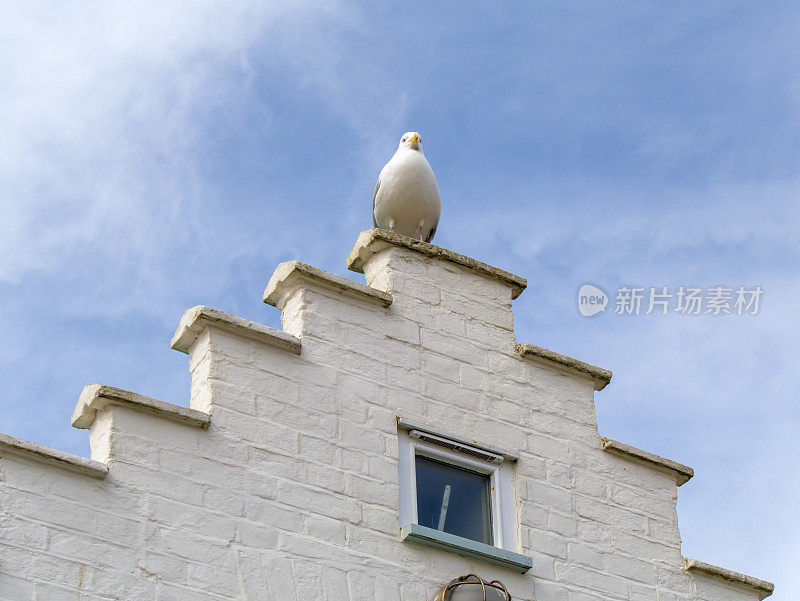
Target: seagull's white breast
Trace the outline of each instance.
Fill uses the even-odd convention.
[[[382,170],[380,174],[374,200],[374,218],[376,226],[386,229],[391,229],[408,236],[430,240],[438,223],[441,207],[438,185],[432,169],[421,151],[407,148],[400,148]]]

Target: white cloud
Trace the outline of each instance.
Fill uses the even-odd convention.
[[[800,487],[790,476],[798,471],[796,430],[800,425],[800,414],[789,396],[800,384],[794,362],[798,354],[797,328],[800,282],[792,275],[800,259],[795,237],[800,225],[800,181],[772,182],[751,185],[706,187],[662,192],[655,196],[629,190],[585,189],[576,201],[557,202],[538,190],[509,191],[502,207],[496,205],[464,214],[449,214],[442,232],[456,231],[464,253],[527,276],[530,289],[515,302],[516,338],[595,362],[614,371],[613,383],[596,397],[600,433],[692,465],[698,475],[678,492],[684,555],[776,581],[776,598],[790,598],[800,584],[794,569],[780,558],[796,556],[795,513]],[[765,289],[759,316],[696,317],[680,316],[621,317],[606,314],[588,320],[578,315],[574,294],[586,281],[601,285],[613,296],[617,285],[760,285]]]
[[[199,9],[194,20],[176,3],[153,2],[130,5],[88,4],[60,5],[60,12],[26,3],[8,6],[2,19],[16,35],[8,39],[0,54],[9,58],[2,71],[0,110],[10,118],[0,134],[4,211],[7,217],[0,226],[0,280],[16,281],[30,270],[58,271],[73,248],[87,244],[111,253],[145,254],[167,232],[181,202],[186,200],[197,179],[189,156],[197,133],[191,121],[194,108],[220,92],[203,62],[192,63],[201,49],[227,57],[249,42],[248,37],[238,38],[218,10],[215,17]]]
[[[243,218],[236,225],[225,218],[238,207],[231,201],[219,212],[224,194],[212,186],[207,174],[198,171],[198,149],[209,143],[205,128],[210,120],[235,132],[253,125],[238,114],[249,108],[263,113],[263,142],[267,144],[274,115],[252,84],[262,68],[285,74],[287,85],[308,89],[333,116],[344,121],[362,142],[361,161],[372,160],[381,131],[400,122],[407,106],[403,84],[339,41],[367,31],[356,9],[337,2],[304,3],[212,2],[187,4],[160,0],[130,4],[62,3],[55,7],[23,2],[5,5],[0,18],[13,34],[0,44],[0,112],[8,117],[0,133],[0,203],[4,216],[0,223],[0,282],[19,284],[26,275],[87,269],[110,287],[135,285],[142,293],[115,303],[73,294],[81,309],[118,312],[146,307],[154,296],[198,265],[230,262],[255,251],[236,242],[248,238],[247,229],[259,226]],[[291,247],[286,229],[276,228],[269,233],[273,247]],[[179,254],[185,263],[182,274],[174,262]],[[363,81],[370,80],[371,93],[363,94]]]
[[[165,341],[184,305],[176,300],[186,290],[214,298],[230,284],[207,276],[235,271],[238,261],[257,261],[271,269],[277,254],[294,252],[301,215],[282,216],[270,206],[268,233],[199,170],[198,150],[209,143],[206,127],[211,118],[237,135],[253,125],[243,117],[247,110],[262,115],[259,131],[267,144],[278,116],[257,87],[264,70],[282,75],[286,85],[304,91],[354,134],[347,150],[361,167],[354,189],[368,190],[413,101],[413,85],[391,72],[398,51],[375,33],[376,25],[350,4],[337,2],[180,2],[146,0],[134,3],[4,3],[0,12],[6,35],[0,42],[0,211],[0,284],[14,286],[23,304],[36,277],[64,315],[117,317],[136,310],[164,320]],[[793,463],[776,463],[795,445],[793,403],[784,395],[797,387],[794,371],[797,283],[786,264],[797,265],[800,181],[788,181],[650,193],[560,181],[548,189],[504,172],[478,175],[503,184],[502,205],[484,202],[495,197],[494,190],[454,186],[460,175],[453,169],[444,215],[437,242],[529,277],[531,289],[515,304],[519,339],[546,345],[563,340],[578,350],[574,354],[615,370],[615,383],[598,397],[603,434],[625,427],[625,416],[642,415],[635,425],[658,424],[650,431],[631,429],[623,441],[666,453],[674,446],[677,459],[692,463],[696,456],[714,473],[698,471],[698,477],[723,491],[744,488],[722,512],[717,493],[695,496],[681,506],[683,531],[700,560],[726,561],[741,542],[735,523],[726,530],[721,515],[733,522],[758,519],[757,510],[767,505],[779,516],[791,517],[798,490],[787,478]],[[761,284],[765,289],[764,314],[748,322],[638,320],[612,332],[602,321],[581,322],[574,308],[574,291],[587,280],[606,286],[624,277],[645,286],[672,284],[657,278],[724,278],[729,275],[758,278],[730,284]],[[30,371],[6,388],[7,415],[30,405],[19,400],[30,382],[69,375],[80,363],[102,372],[99,357],[113,346],[95,329],[96,341],[75,341],[73,361],[39,351],[35,325],[9,322],[25,352],[3,351]],[[566,65],[551,53],[541,68],[559,101],[542,107],[567,122],[598,126],[598,114],[580,108],[607,88],[606,81],[583,76],[605,52],[585,64],[583,44],[573,44]],[[703,132],[663,133],[658,119],[639,153],[679,160],[687,147],[709,151]],[[120,372],[152,361],[147,349],[125,349]],[[528,96],[512,93],[495,101],[521,114],[532,108]],[[671,432],[655,419],[670,414],[696,417],[681,432]],[[786,520],[765,516],[775,537],[757,536],[762,549],[773,544]],[[729,567],[771,577],[742,553]],[[56,383],[47,384],[63,399],[66,416],[75,400]],[[153,372],[150,393],[157,395],[169,377]],[[723,410],[736,425],[708,428]],[[735,453],[737,471],[723,469],[725,452]],[[311,261],[320,248],[304,248],[298,257]],[[43,412],[55,396],[47,392],[35,410]],[[633,58],[615,37],[612,51]],[[345,210],[346,225],[366,222]],[[787,558],[798,549],[776,540]],[[55,435],[49,421],[37,441]],[[563,31],[551,28],[561,45]],[[770,420],[790,426],[768,428]]]

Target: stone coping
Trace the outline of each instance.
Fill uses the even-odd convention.
[[[269,281],[263,294],[263,302],[281,308],[283,300],[291,289],[301,282],[312,283],[335,292],[376,302],[383,306],[389,306],[393,300],[391,294],[376,289],[325,271],[298,261],[294,260],[279,264]]]
[[[77,428],[87,429],[91,427],[96,418],[97,412],[110,405],[121,406],[153,414],[174,421],[201,428],[208,428],[211,418],[209,414],[204,412],[141,395],[128,391],[108,386],[97,384],[89,384],[83,389],[72,417],[72,425]]]
[[[5,454],[11,454],[30,459],[99,479],[105,479],[108,473],[108,467],[102,462],[67,453],[8,435],[0,433],[0,458]]]
[[[733,583],[753,589],[754,589],[760,600],[774,593],[774,584],[768,581],[763,580],[693,559],[684,558],[685,569],[690,572],[696,572],[715,577],[718,577]]]
[[[171,341],[171,348],[186,353],[205,327],[211,326],[287,350],[295,354],[300,354],[301,348],[301,343],[299,339],[282,331],[235,316],[210,307],[200,305],[188,309],[183,315],[177,330]]]
[[[532,344],[524,343],[516,343],[516,352],[524,358],[533,358],[543,360],[552,364],[556,364],[566,368],[589,376],[595,380],[595,390],[601,390],[608,385],[612,377],[612,372],[608,370],[595,366],[573,358]]]
[[[625,458],[631,458],[667,470],[675,475],[677,486],[681,486],[694,476],[694,470],[687,466],[651,453],[611,439],[601,437],[603,449]]]
[[[520,573],[525,573],[533,566],[532,558],[511,551],[427,527],[416,524],[408,524],[401,527],[401,539],[452,552],[462,556],[476,559]]]
[[[430,257],[458,264],[490,278],[499,280],[510,286],[512,291],[512,299],[516,299],[527,286],[527,280],[521,277],[466,256],[444,248],[393,232],[377,228],[373,228],[360,233],[354,246],[346,260],[346,268],[359,273],[363,273],[365,263],[371,256],[392,246],[397,246],[409,249]]]

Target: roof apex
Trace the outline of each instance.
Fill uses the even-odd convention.
[[[509,285],[512,291],[512,299],[517,298],[527,286],[527,280],[509,272],[447,249],[393,232],[377,228],[373,228],[360,233],[354,246],[346,260],[347,268],[358,273],[364,273],[364,264],[371,256],[392,246],[405,248],[429,257],[457,264],[485,276],[499,280]]]

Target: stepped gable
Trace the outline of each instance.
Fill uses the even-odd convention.
[[[186,310],[171,345],[187,355],[191,381],[188,407],[95,383],[84,388],[71,423],[89,431],[90,460],[0,434],[0,540],[0,599],[244,600],[323,599],[334,601],[429,600],[456,576],[471,573],[502,581],[515,601],[674,599],[705,601],[760,600],[772,593],[773,584],[682,556],[676,504],[678,488],[694,475],[690,467],[598,435],[593,395],[611,382],[611,371],[515,339],[512,302],[526,288],[526,279],[446,249],[375,228],[360,234],[346,264],[365,276],[362,284],[295,261],[280,264],[268,282],[262,299],[282,311],[281,331],[203,305]],[[454,533],[447,520],[458,514],[464,492],[436,504],[439,525],[423,523],[422,488],[421,458],[436,459],[459,478],[491,483],[484,512],[492,512],[482,535]]]

